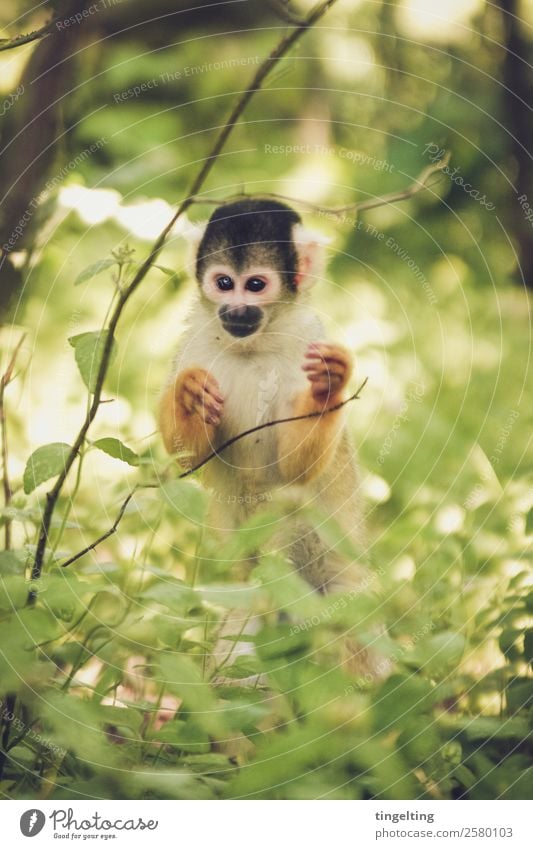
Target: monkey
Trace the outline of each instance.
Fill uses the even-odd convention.
[[[323,272],[324,238],[306,229],[298,213],[282,201],[252,197],[222,204],[211,216],[201,238],[194,263],[199,292],[160,401],[159,426],[167,452],[188,451],[192,464],[200,461],[229,438],[265,422],[292,417],[313,416],[267,428],[240,439],[205,465],[204,482],[212,492],[209,523],[215,533],[226,534],[237,528],[273,497],[288,502],[287,516],[281,522],[279,538],[295,570],[319,593],[354,590],[368,578],[362,563],[348,563],[324,543],[314,528],[298,518],[298,508],[313,505],[337,522],[345,535],[361,544],[364,532],[356,455],[346,425],[344,409],[336,409],[345,399],[354,364],[347,348],[326,339],[322,323],[310,305],[309,290]],[[371,652],[358,647],[356,668],[368,670]]]

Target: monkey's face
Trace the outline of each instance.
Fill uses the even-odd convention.
[[[261,331],[266,325],[270,308],[279,301],[282,288],[281,276],[272,268],[260,265],[238,270],[227,264],[215,264],[206,270],[201,286],[203,295],[215,306],[219,320],[224,330],[234,338],[248,337]]]

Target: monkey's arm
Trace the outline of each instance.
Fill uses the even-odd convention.
[[[319,475],[332,462],[343,427],[343,416],[340,410],[322,416],[280,425],[278,461],[282,476],[289,482],[305,483]],[[290,415],[298,416],[318,412],[326,412],[343,400],[344,389],[351,375],[352,367],[350,355],[344,348],[334,345],[312,343],[307,350],[303,368],[311,385],[297,396]]]
[[[192,453],[192,462],[197,462],[207,455],[212,448],[216,430],[220,422],[223,406],[223,400],[216,380],[204,369],[193,367],[180,372],[166,389],[161,398],[159,410],[159,421],[160,429],[165,446],[169,454],[184,450]]]

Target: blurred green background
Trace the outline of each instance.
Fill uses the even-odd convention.
[[[182,199],[236,99],[261,62],[311,4],[234,2],[186,10],[185,3],[96,3],[82,23],[53,27],[47,38],[0,53],[0,236],[4,246],[26,217],[1,265],[3,323],[0,338],[4,373],[19,337],[26,334],[4,400],[11,490],[1,517],[9,545],[0,556],[0,694],[3,726],[1,794],[6,798],[532,798],[531,752],[533,616],[530,549],[532,527],[530,332],[532,161],[530,152],[532,3],[408,0],[393,3],[340,0],[277,66],[249,105],[201,192],[208,201],[239,193],[275,192],[292,197],[307,223],[329,236],[327,272],[312,294],[332,338],[349,345],[356,355],[356,380],[370,380],[350,412],[350,426],[359,452],[369,525],[369,555],[381,587],[345,604],[309,598],[282,562],[261,562],[246,587],[231,584],[230,563],[255,546],[261,528],[238,537],[219,569],[199,570],[200,555],[213,544],[201,531],[206,502],[198,483],[175,483],[155,431],[155,405],[193,294],[190,241],[213,207],[199,203],[178,223],[158,262],[129,303],[116,334],[118,347],[97,419],[56,511],[49,559],[35,608],[26,607],[28,575],[47,485],[24,492],[23,475],[29,455],[42,444],[73,441],[85,413],[87,397],[68,338],[101,328],[115,290],[116,265],[78,279],[84,269],[128,246],[140,262]],[[207,662],[218,622],[236,598],[262,620],[254,654],[223,670],[236,684],[220,683]],[[373,620],[387,621],[382,649],[394,662],[388,680],[355,682],[340,666],[340,641],[346,629],[363,638]],[[403,189],[447,150],[452,161],[426,191],[397,204],[334,219],[306,205],[337,207]],[[65,2],[40,6],[4,0],[0,17],[4,39],[41,27],[55,14],[59,23],[91,4]],[[117,534],[65,571],[58,565],[109,527],[132,484],[160,480],[159,489],[141,491],[129,506]],[[91,445],[105,436],[118,439],[135,451],[132,467]],[[274,612],[281,608],[306,625],[296,632]],[[241,686],[240,678],[259,673],[257,686]]]

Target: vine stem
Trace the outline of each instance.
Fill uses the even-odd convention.
[[[312,412],[307,414],[278,419],[255,426],[232,437],[224,442],[198,463],[180,474],[177,479],[186,478],[206,465],[209,461],[218,456],[226,449],[243,438],[264,429],[291,422],[324,416],[337,411],[349,403],[360,398],[360,393],[369,381],[366,377],[355,393],[343,401],[326,410]],[[94,549],[116,532],[120,523],[131,500],[139,490],[149,488],[159,488],[160,484],[156,483],[149,483],[135,485],[123,502],[112,526],[94,541],[61,564],[62,568],[69,566]]]
[[[2,482],[4,497],[4,504],[7,509],[11,501],[12,493],[9,475],[8,462],[9,458],[7,424],[5,410],[5,390],[12,380],[15,366],[18,355],[25,338],[25,334],[23,334],[16,345],[5,371],[0,379],[0,419],[1,441],[2,471]],[[16,702],[16,694],[8,693],[5,698],[5,707],[0,704],[4,708],[0,718],[1,736],[0,741],[1,745],[0,756],[0,779],[2,778],[7,756],[13,718]],[[5,528],[5,550],[8,551],[11,547],[11,520],[6,515]]]
[[[276,193],[267,193],[260,195],[264,198],[284,201],[305,207],[309,211],[326,216],[340,219],[347,213],[358,213],[409,199],[439,182],[438,178],[430,183],[430,177],[444,170],[450,162],[451,154],[447,152],[440,160],[425,167],[412,181],[405,189],[360,201],[340,206],[328,206],[316,204],[306,200]],[[221,200],[198,196],[192,197],[192,203],[197,204],[220,206],[250,196],[244,191]]]
[[[17,357],[25,338],[25,334],[23,334],[16,345],[7,367],[0,379],[0,420],[1,442],[2,472],[2,483],[4,498],[4,507],[9,507],[12,495],[12,491],[9,477],[8,460],[9,456],[8,445],[7,425],[5,411],[5,390],[12,380]],[[6,516],[5,529],[5,549],[9,550],[11,546],[11,522],[8,516]]]

